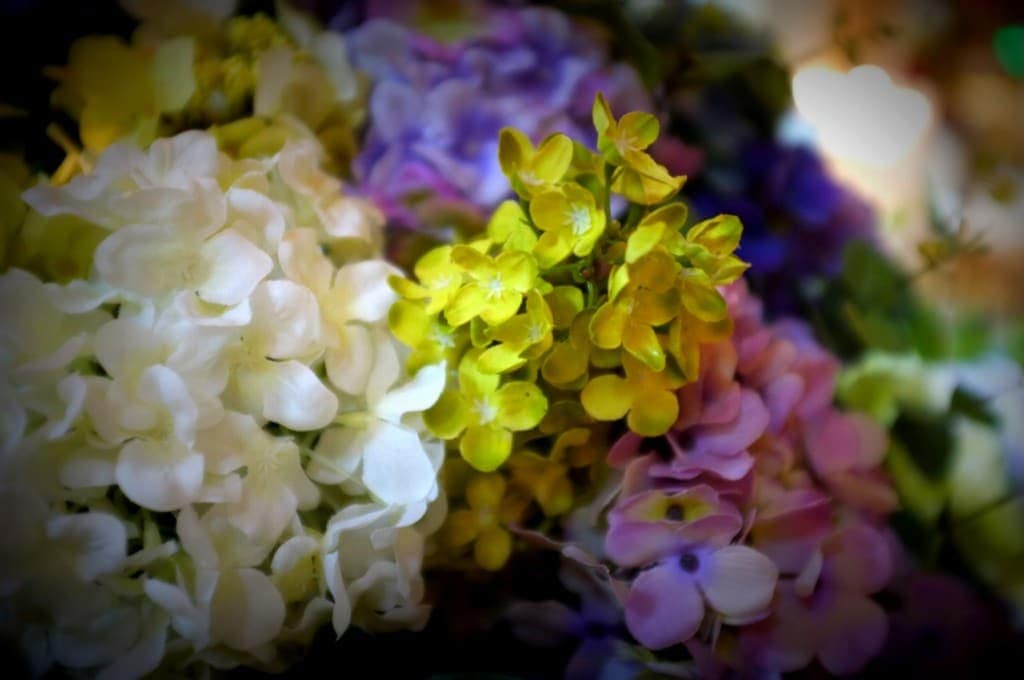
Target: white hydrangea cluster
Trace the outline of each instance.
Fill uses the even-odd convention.
[[[209,133],[188,132],[154,142],[147,151],[117,143],[101,155],[93,171],[59,187],[41,183],[24,194],[27,202],[43,215],[73,213],[111,231],[95,252],[91,278],[60,287],[14,269],[0,277],[0,404],[0,509],[6,525],[0,536],[0,624],[19,637],[37,672],[54,664],[107,678],[138,677],[160,666],[177,670],[195,662],[221,668],[242,664],[278,669],[329,620],[339,635],[351,624],[375,631],[422,626],[427,615],[420,572],[425,539],[442,521],[446,506],[436,481],[444,447],[425,433],[419,413],[435,401],[444,385],[444,365],[427,366],[408,378],[401,347],[387,331],[386,315],[393,297],[386,278],[397,271],[380,257],[382,218],[371,205],[343,193],[339,182],[321,170],[322,150],[314,138],[290,142],[272,158],[234,160],[221,153]]]

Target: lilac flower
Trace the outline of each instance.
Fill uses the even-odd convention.
[[[384,19],[370,20],[347,35],[353,64],[368,74],[372,83],[369,128],[354,169],[360,189],[378,203],[396,226],[414,229],[456,227],[460,219],[478,220],[510,193],[497,161],[498,131],[505,125],[521,129],[536,142],[552,132],[564,132],[580,139],[593,138],[589,113],[595,93],[602,90],[617,108],[649,108],[647,96],[633,70],[609,63],[596,36],[555,10],[533,8],[524,10],[492,9],[482,13],[483,20],[473,35],[452,43],[440,43],[406,26]]]
[[[743,650],[757,665],[785,672],[802,668],[816,657],[829,672],[840,675],[856,672],[883,647],[888,626],[887,614],[868,596],[880,590],[889,582],[892,572],[891,555],[883,534],[865,524],[854,524],[833,534],[822,546],[820,559],[796,579],[780,581],[777,599],[772,616],[745,628],[742,635]],[[821,571],[815,574],[814,566]]]
[[[892,572],[890,546],[877,528],[896,505],[895,495],[879,467],[886,443],[883,433],[862,416],[837,410],[832,404],[838,361],[816,343],[805,325],[794,321],[764,322],[761,303],[740,282],[724,290],[735,332],[729,340],[702,346],[700,379],[678,390],[679,416],[667,435],[653,440],[626,433],[609,450],[609,463],[623,469],[619,496],[609,512],[604,551],[630,581],[625,603],[627,627],[640,643],[654,650],[684,642],[704,669],[775,673],[802,668],[815,659],[837,674],[857,671],[880,650],[887,626],[886,614],[871,597],[888,583]],[[727,625],[740,646],[714,645],[719,625]]]

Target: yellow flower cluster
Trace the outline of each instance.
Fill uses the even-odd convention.
[[[697,376],[699,344],[730,332],[725,303],[716,287],[735,281],[747,266],[734,255],[742,228],[734,216],[720,216],[683,230],[687,215],[684,203],[671,201],[685,178],[672,176],[644,151],[658,136],[658,122],[651,114],[632,112],[617,120],[600,94],[592,114],[598,133],[598,154],[558,133],[535,147],[523,133],[509,128],[501,132],[498,158],[520,201],[506,201],[495,211],[483,238],[464,244],[441,246],[427,253],[414,267],[414,280],[397,278],[391,283],[402,299],[390,311],[392,330],[413,349],[415,366],[446,358],[452,373],[448,390],[426,416],[428,426],[440,437],[456,442],[461,455],[476,469],[490,472],[502,465],[516,447],[532,438],[551,403],[568,399],[582,404],[585,423],[626,419],[631,430],[651,437],[665,432],[678,416],[674,390]],[[632,204],[624,223],[611,217],[612,194],[620,194]]]
[[[423,418],[432,433],[449,442],[479,476],[465,484],[466,507],[454,510],[448,529],[449,547],[460,550],[472,545],[478,565],[498,569],[511,553],[511,537],[505,525],[519,523],[535,507],[541,519],[563,515],[577,502],[576,484],[596,488],[587,468],[604,455],[610,425],[619,420],[638,435],[657,436],[667,431],[678,417],[677,388],[698,377],[700,345],[732,332],[725,302],[717,288],[736,280],[748,266],[735,256],[742,228],[737,217],[723,215],[686,228],[687,208],[675,198],[685,178],[673,176],[644,151],[658,137],[658,121],[648,113],[632,112],[617,120],[600,94],[592,112],[599,139],[596,152],[558,133],[535,145],[519,130],[501,130],[498,159],[518,198],[499,205],[481,238],[467,243],[440,246],[426,253],[415,265],[412,278],[393,277],[391,284],[400,297],[390,310],[390,326],[397,337],[411,348],[410,370],[445,359],[449,370],[448,388]],[[625,198],[621,221],[611,212]]]

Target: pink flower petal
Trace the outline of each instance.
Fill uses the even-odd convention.
[[[626,603],[626,624],[631,634],[648,649],[657,650],[688,641],[698,630],[704,614],[704,601],[691,576],[682,570],[673,559],[638,575],[633,584]]]
[[[834,675],[848,675],[860,671],[882,648],[888,629],[887,616],[878,604],[868,598],[850,593],[844,593],[829,603],[828,623],[825,628],[823,643],[818,651],[818,657],[824,667]]]
[[[763,434],[770,420],[770,414],[759,396],[755,391],[744,389],[741,394],[740,409],[735,419],[729,423],[698,428],[694,451],[715,455],[728,455],[737,453],[747,448]]]
[[[887,585],[892,576],[893,561],[888,542],[882,533],[863,523],[849,526],[837,532],[826,541],[823,549],[826,561],[824,578],[830,583],[843,590],[867,594],[877,592]]]

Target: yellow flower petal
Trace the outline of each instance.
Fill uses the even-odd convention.
[[[538,229],[547,232],[564,228],[567,224],[567,215],[571,208],[568,198],[560,191],[553,189],[541,193],[531,199],[529,204],[530,216]]]
[[[596,347],[606,349],[615,349],[621,345],[624,331],[629,318],[629,312],[624,305],[609,302],[602,305],[595,313],[590,323],[590,337]]]
[[[445,390],[436,403],[423,414],[424,422],[431,432],[441,439],[450,440],[458,436],[466,427],[470,418],[469,408],[463,396],[454,390]]]
[[[631,387],[626,380],[617,375],[607,374],[592,379],[585,387],[580,395],[581,402],[588,414],[595,419],[608,421],[621,419],[632,407],[635,396]]]
[[[474,557],[478,565],[487,571],[497,571],[505,565],[511,555],[512,545],[512,538],[510,533],[502,527],[490,527],[481,533],[474,546]]]
[[[535,427],[542,419],[547,408],[547,400],[543,393],[534,383],[522,381],[515,381],[502,386],[495,394],[494,403],[497,409],[496,422],[501,426],[513,431],[523,431]]]
[[[573,154],[573,147],[572,140],[562,133],[556,133],[545,139],[537,150],[530,167],[537,179],[547,184],[554,184],[561,180],[567,171],[572,160]]]
[[[523,294],[533,287],[539,273],[537,262],[533,256],[524,252],[513,251],[503,253],[496,258],[494,262],[496,270],[500,275],[504,285],[510,289]]]
[[[636,111],[625,113],[618,123],[620,137],[628,148],[639,150],[645,149],[656,140],[660,131],[660,125],[657,119],[651,113]]]
[[[431,327],[432,317],[426,313],[422,304],[406,300],[398,300],[390,307],[388,315],[389,327],[394,335],[402,342],[410,347],[417,347],[426,340]]]
[[[449,547],[456,548],[467,545],[478,536],[478,526],[476,513],[468,509],[460,509],[450,513],[445,522],[444,538],[446,543]]]
[[[582,291],[574,286],[557,286],[544,297],[551,312],[554,327],[558,329],[565,329],[570,327],[577,314],[582,310],[584,302]]]
[[[711,322],[720,320],[726,316],[728,311],[726,302],[705,273],[699,270],[690,269],[684,271],[681,280],[681,296],[683,304],[689,312],[703,321]]]
[[[645,393],[642,398],[636,400],[627,419],[627,424],[632,431],[643,436],[652,437],[664,434],[675,422],[678,416],[678,400],[673,392],[660,390]]]
[[[512,179],[533,155],[533,146],[525,134],[515,128],[505,127],[500,130],[499,137],[499,162],[503,172]]]
[[[485,296],[485,303],[480,313],[480,318],[492,326],[500,325],[514,316],[520,309],[523,297],[521,293],[510,290],[505,290],[497,295],[490,293]]]
[[[716,255],[729,255],[738,247],[743,229],[739,218],[734,215],[721,214],[713,218],[700,222],[689,229],[686,237],[689,241],[700,244]]]
[[[507,487],[505,478],[500,473],[491,473],[487,474],[476,474],[468,484],[465,493],[467,502],[472,509],[479,511],[493,511],[499,507]]]
[[[493,394],[500,383],[500,377],[481,370],[477,362],[482,350],[475,349],[466,353],[460,362],[458,369],[459,389],[464,396],[471,400]]]
[[[540,267],[547,268],[554,266],[560,263],[572,252],[573,242],[571,234],[568,230],[562,229],[542,233],[533,250]]]
[[[508,457],[511,452],[512,442],[512,436],[510,432],[501,428],[485,425],[481,426],[472,426],[467,429],[460,440],[459,449],[462,456],[472,467],[483,472],[489,472],[498,468]]]
[[[574,382],[585,374],[589,363],[587,354],[579,351],[566,342],[562,342],[555,345],[544,361],[541,371],[543,378],[551,384],[557,386],[564,385]]]
[[[639,359],[650,368],[656,371],[662,371],[665,367],[665,356],[657,336],[650,326],[637,323],[628,323],[625,328],[622,340],[623,348],[635,357]]]
[[[527,360],[521,356],[521,350],[516,349],[508,344],[499,344],[485,350],[479,359],[479,367],[484,372],[501,374],[511,371],[523,365]]]
[[[482,313],[488,306],[489,302],[487,293],[478,284],[468,284],[459,289],[444,311],[445,318],[448,324],[454,328],[461,326]]]

